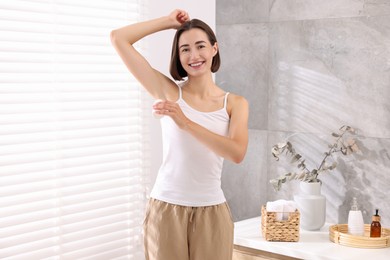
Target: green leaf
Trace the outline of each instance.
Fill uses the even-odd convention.
[[[299,161],[302,156],[300,154],[296,154],[292,157],[291,162],[291,163],[295,163],[295,162]]]
[[[305,161],[306,160],[302,160],[298,165],[297,167],[302,169],[306,168]]]

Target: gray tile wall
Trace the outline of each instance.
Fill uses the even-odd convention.
[[[249,141],[248,153],[243,163],[236,165],[225,161],[222,184],[236,221],[260,215],[260,206],[268,201],[279,199],[293,199],[293,195],[298,191],[297,182],[291,182],[278,192],[268,183],[270,179],[295,169],[289,164],[275,161],[271,154],[271,146],[288,138],[307,160],[307,164],[314,166],[320,163],[327,146],[332,140],[330,133],[337,130],[341,125],[348,124],[357,129],[361,152],[348,157],[338,155],[334,158],[339,164],[337,169],[320,177],[323,182],[322,193],[327,197],[327,222],[346,223],[352,197],[357,197],[363,211],[365,223],[370,223],[375,208],[379,208],[383,226],[390,227],[390,15],[390,1],[383,0],[216,0],[217,33],[222,60],[222,66],[216,76],[217,83],[226,90],[246,97],[250,104]]]

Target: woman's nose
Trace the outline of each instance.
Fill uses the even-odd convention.
[[[190,57],[192,59],[194,59],[198,57],[199,56],[199,52],[197,50],[193,50],[192,52],[191,50]]]

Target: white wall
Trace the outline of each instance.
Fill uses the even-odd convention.
[[[195,1],[191,0],[169,0],[165,1],[157,0],[149,0],[149,5],[151,8],[149,14],[149,18],[155,18],[166,15],[175,9],[182,9],[187,11],[191,18],[196,18],[206,22],[215,32],[215,0],[199,0]],[[175,31],[173,30],[162,31],[146,38],[148,46],[149,56],[148,60],[154,68],[169,76],[169,66],[171,51],[171,47]],[[152,145],[151,168],[151,186],[153,185],[162,159],[161,130],[159,121],[152,117],[151,122],[151,141]]]

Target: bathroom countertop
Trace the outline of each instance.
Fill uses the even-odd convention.
[[[273,242],[267,241],[262,237],[261,230],[261,217],[257,217],[237,222],[235,222],[234,244],[236,245],[277,254],[303,259],[311,259],[309,260],[322,259],[326,260],[335,259],[350,260],[364,259],[389,260],[390,252],[390,247],[375,249],[368,249],[348,247],[333,243],[329,239],[329,228],[330,224],[326,224],[318,231],[310,231],[300,230],[300,238],[298,242]]]

